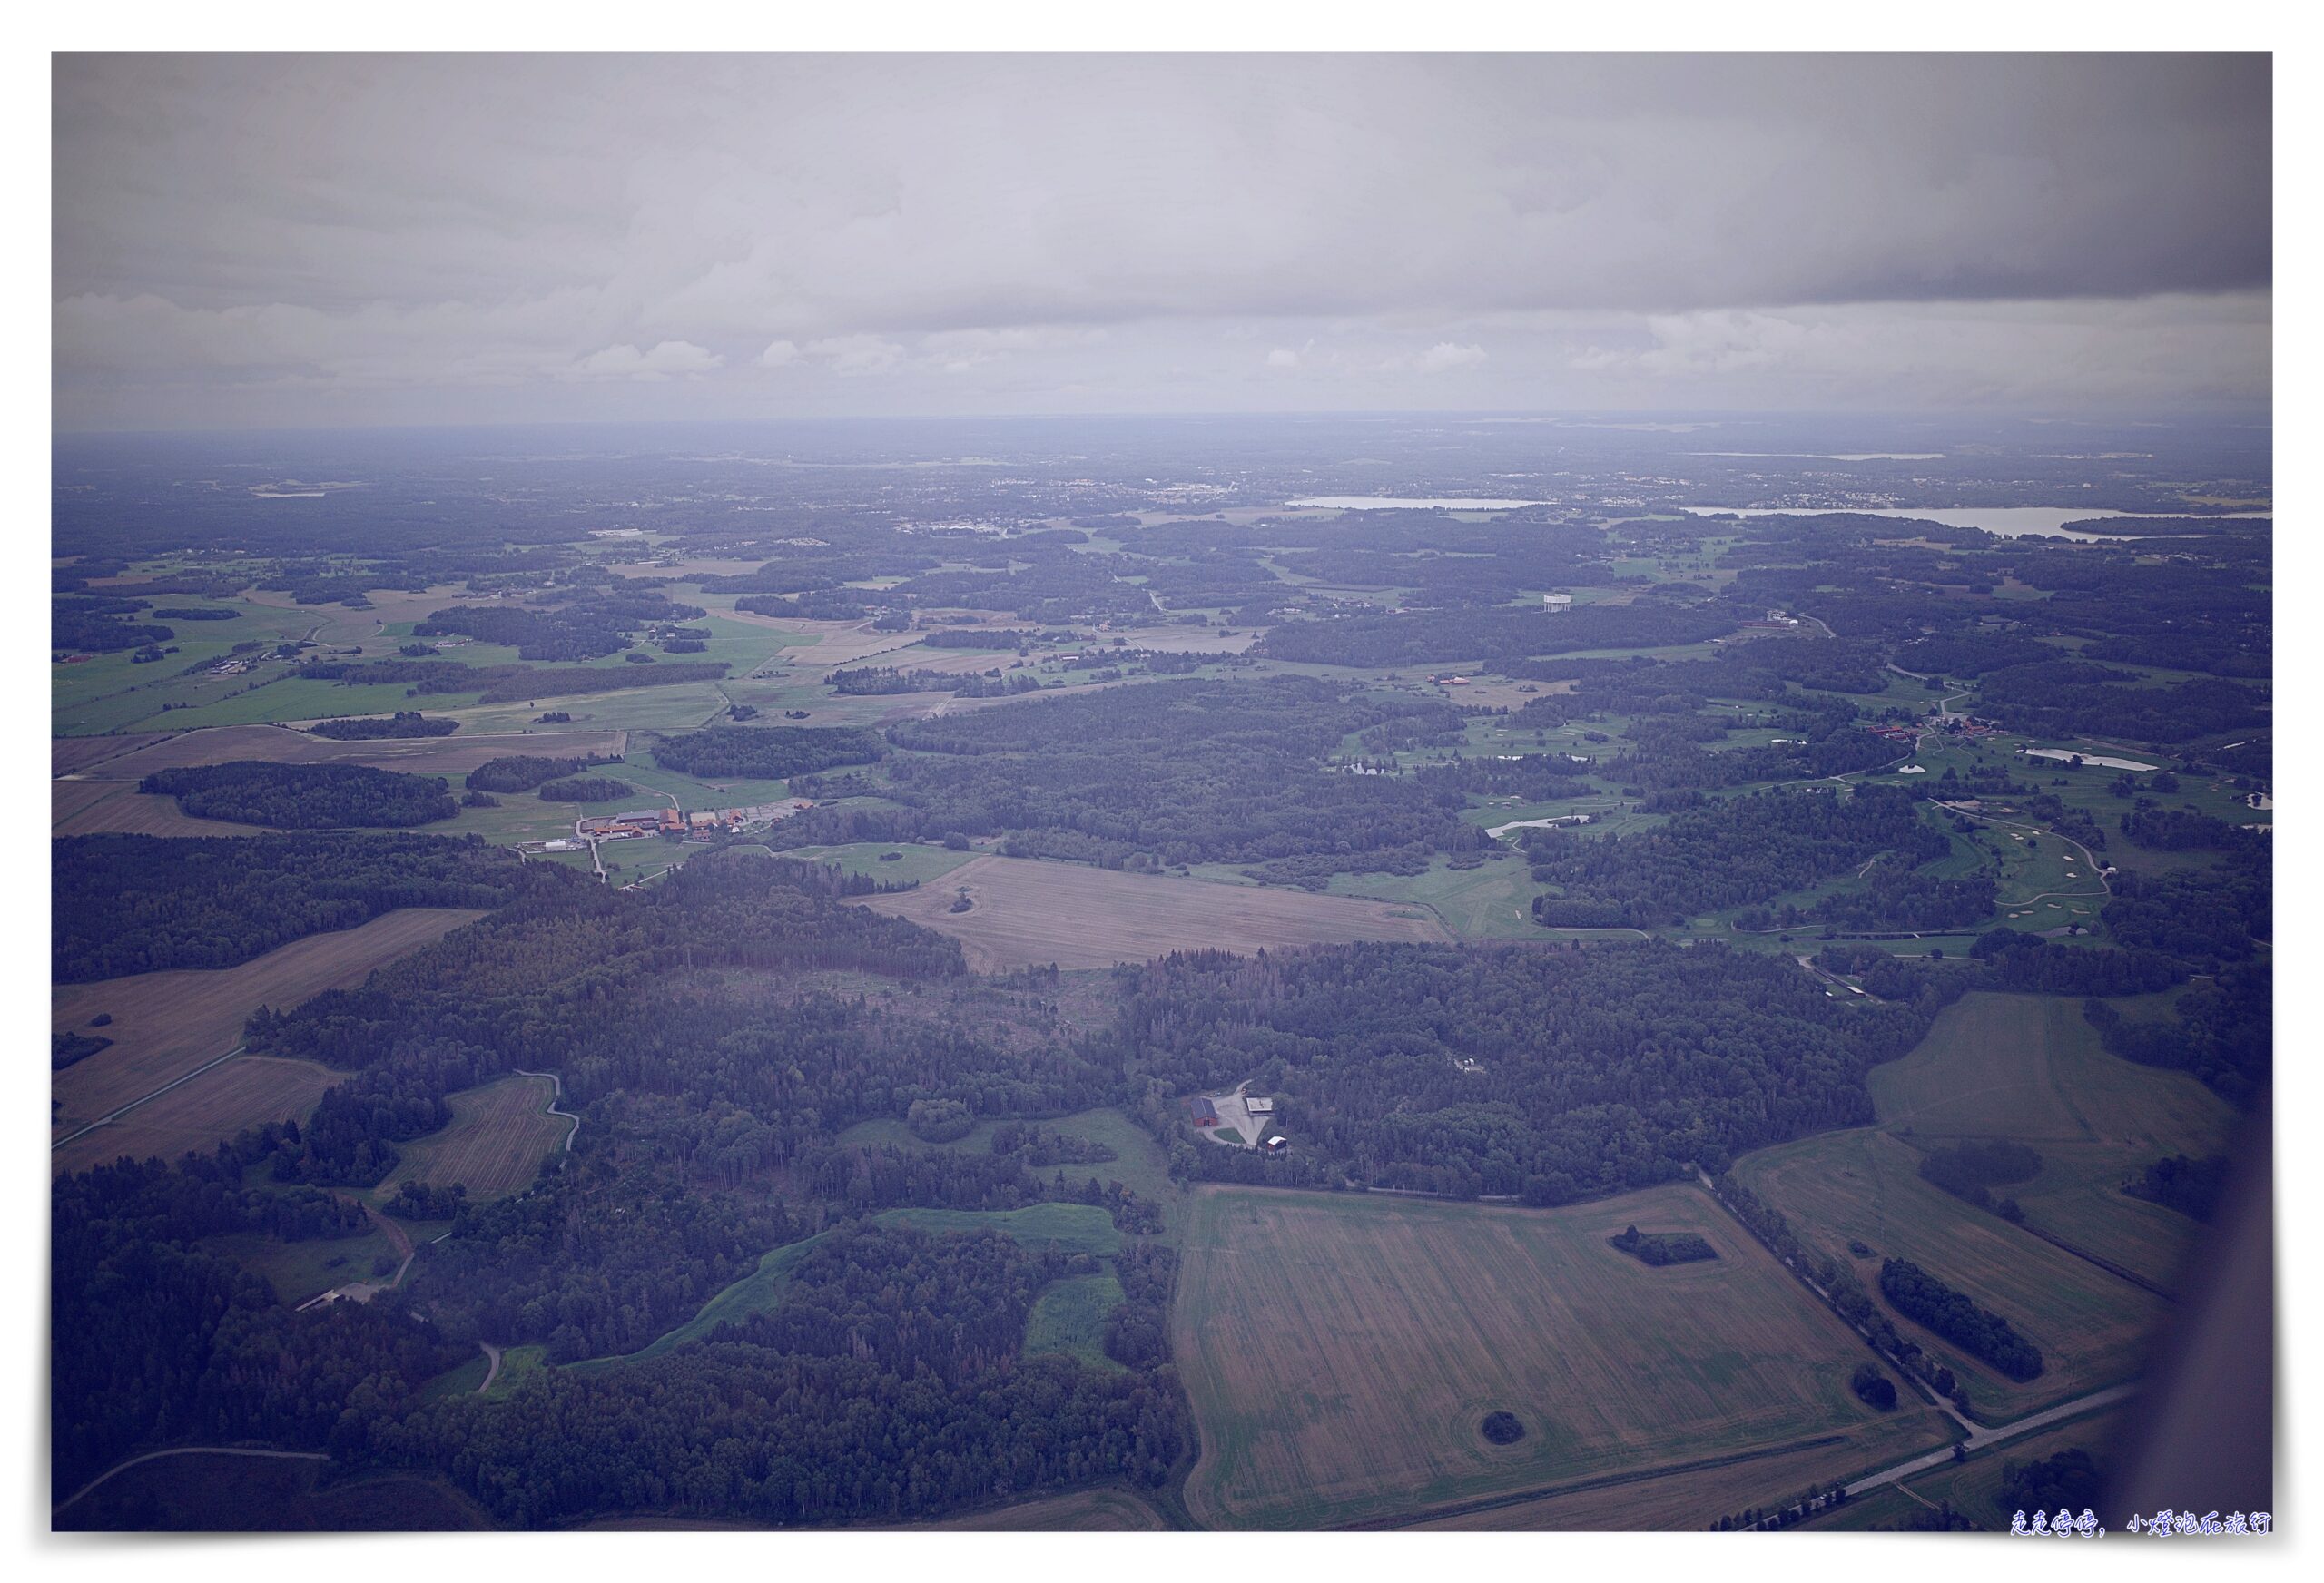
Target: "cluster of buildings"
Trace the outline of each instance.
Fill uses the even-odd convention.
[[[1221,1126],[1218,1102],[1211,1096],[1198,1095],[1185,1101],[1191,1124],[1199,1128],[1214,1128]],[[1243,1107],[1256,1123],[1271,1116],[1275,1113],[1275,1100],[1269,1096],[1244,1096],[1239,1098]],[[1280,1154],[1288,1148],[1288,1139],[1282,1135],[1268,1132],[1257,1145],[1264,1152]]]
[[[576,821],[576,835],[584,842],[638,839],[659,834],[684,837],[770,822],[788,817],[813,805],[808,799],[793,799],[783,802],[686,812],[675,807],[581,818]]]

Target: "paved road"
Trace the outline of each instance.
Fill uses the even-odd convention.
[[[1961,1442],[1965,1454],[2053,1424],[2129,1399],[2137,1391],[2134,1383],[2126,1383],[2106,1388],[2004,1425],[1978,1429]],[[1953,1460],[1954,1450],[1949,1446],[1927,1453],[1846,1485],[1846,1493],[1850,1499]]]
[[[562,1093],[561,1077],[555,1072],[537,1072],[516,1068],[517,1075],[547,1078],[553,1085],[552,1097],[544,1114],[573,1121],[574,1126],[566,1136],[563,1151],[569,1154],[582,1120],[576,1114],[560,1108]]]
[[[491,1343],[479,1341],[479,1345],[488,1360],[487,1372],[476,1392],[480,1395],[488,1392],[500,1369],[502,1359],[502,1349]]]

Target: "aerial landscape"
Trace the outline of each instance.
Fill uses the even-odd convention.
[[[2175,111],[2098,153],[2037,114],[1948,123],[2023,162],[2142,161],[2205,245],[2081,265],[2114,224],[2102,192],[1971,290],[1942,257],[1871,286],[1824,280],[1825,253],[1688,297],[1681,245],[1637,268],[1540,243],[1640,299],[1480,303],[1451,329],[1316,276],[1310,322],[1273,324],[1244,269],[1298,273],[1296,248],[1214,266],[1163,240],[1109,297],[1062,280],[1079,240],[1024,267],[1056,318],[954,324],[906,270],[989,301],[989,250],[915,251],[910,196],[877,263],[839,269],[840,221],[769,266],[728,340],[682,318],[758,254],[660,233],[640,197],[618,269],[556,366],[528,362],[537,318],[444,283],[517,245],[586,270],[577,189],[469,234],[470,198],[413,199],[410,250],[330,257],[300,128],[383,195],[419,192],[424,155],[350,152],[417,84],[456,122],[485,115],[448,57],[58,58],[58,341],[50,500],[51,1032],[46,1521],[56,1532],[571,1529],[2023,1531],[2027,1517],[2123,1525],[2216,1268],[2272,1203],[2275,474],[2269,391],[2267,56],[1884,60],[1909,85],[1930,71],[2004,104],[2162,83]],[[1788,58],[1686,57],[1737,104],[1777,104]],[[1675,320],[1742,320],[1774,302],[1806,329],[1705,350]],[[1512,88],[1533,56],[1413,69],[1449,96]],[[178,203],[255,204],[291,188],[281,222],[177,231]],[[579,64],[512,62],[512,103],[587,96]],[[2186,1492],[2233,1534],[2266,1534],[2280,1493]],[[935,121],[860,155],[942,173]],[[701,153],[708,192],[817,202]],[[1655,106],[1677,84],[1610,59],[1605,98]],[[685,290],[642,278],[686,240],[723,260]],[[1291,62],[1305,113],[1326,115],[1335,64]],[[229,127],[209,108],[261,78],[277,89]],[[673,121],[645,172],[701,154]],[[1112,103],[1097,67],[1053,107]],[[134,329],[156,361],[133,371],[106,350]],[[1203,323],[1181,365],[1157,320]]]

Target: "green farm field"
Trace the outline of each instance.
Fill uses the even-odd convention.
[[[230,1259],[269,1282],[281,1303],[292,1307],[337,1286],[393,1273],[400,1256],[392,1242],[376,1227],[353,1237],[282,1242],[252,1231],[209,1238],[202,1245],[209,1251]]]
[[[889,843],[872,842],[787,849],[778,855],[830,864],[851,875],[862,875],[889,882],[933,880],[972,860],[976,851],[959,851],[917,843]],[[893,860],[884,860],[889,853],[898,854]]]
[[[1092,1368],[1114,1372],[1122,1367],[1103,1351],[1107,1319],[1125,1297],[1118,1277],[1109,1272],[1064,1277],[1050,1283],[1038,1297],[1027,1319],[1024,1352],[1028,1355],[1055,1352],[1066,1354]]]
[[[770,1312],[780,1305],[792,1269],[822,1239],[819,1235],[776,1248],[763,1255],[756,1270],[714,1295],[692,1320],[668,1332],[634,1354],[588,1360],[568,1366],[586,1371],[616,1363],[649,1361],[706,1335],[720,1323],[744,1319],[753,1313]]]
[[[2215,1155],[2227,1147],[2237,1120],[2231,1106],[2188,1074],[2138,1066],[2106,1053],[2074,998],[1982,993],[1968,994],[1940,1015],[1926,1039],[1906,1057],[1873,1069],[1867,1083],[1885,1129],[1922,1147],[1961,1137],[2012,1137],[2035,1148],[2044,1164],[2035,1179],[2006,1189],[2024,1207],[2028,1223],[2169,1287],[2201,1233],[2186,1216],[2121,1193],[2121,1185],[2160,1156]],[[2162,1011],[2166,998],[2156,995],[2122,1003],[2126,1015]]]
[[[1543,888],[1533,881],[1522,858],[1513,853],[1467,870],[1451,869],[1442,858],[1434,859],[1426,871],[1414,877],[1381,874],[1334,875],[1327,888],[1330,893],[1426,909],[1459,939],[1550,939],[1551,933],[1531,921],[1531,904]],[[1521,810],[1506,817],[1521,817]]]
[[[1209,1188],[1196,1194],[1173,1318],[1175,1342],[1205,1447],[1185,1493],[1196,1521],[1216,1528],[1307,1528],[1423,1516],[1434,1509],[1709,1457],[1856,1435],[1875,1422],[1905,1450],[1944,1442],[1945,1422],[1917,1404],[1877,1416],[1853,1398],[1846,1378],[1865,1355],[1860,1342],[1694,1188],[1671,1185],[1581,1206],[1544,1212],[1410,1199]],[[1633,1223],[1649,1231],[1697,1231],[1719,1251],[1716,1262],[1652,1269],[1609,1246],[1605,1239]],[[1497,1448],[1478,1432],[1484,1414],[1505,1408],[1526,1425],[1522,1440]]]
[[[2044,1372],[2024,1383],[2013,1381],[1892,1311],[1897,1330],[1944,1358],[1966,1387],[1974,1416],[1999,1423],[2135,1376],[2168,1304],[2149,1292],[1935,1187],[1918,1175],[1919,1155],[1905,1142],[1876,1128],[1823,1135],[1749,1155],[1736,1165],[1735,1176],[1787,1217],[1795,1234],[1835,1259],[1849,1262],[1876,1303],[1881,1258],[1905,1257],[2008,1320],[2044,1355]],[[1848,1245],[1852,1239],[1870,1247],[1870,1258],[1854,1258]]]

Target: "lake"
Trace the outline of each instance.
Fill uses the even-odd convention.
[[[2047,535],[2087,542],[2122,543],[2125,540],[2106,535],[2063,532],[2063,523],[2080,520],[2124,518],[2155,520],[2190,514],[2135,513],[2084,507],[2011,507],[1810,509],[1792,508],[1737,508],[1715,506],[1686,506],[1681,509],[1697,516],[1728,514],[1745,517],[1787,515],[1858,515],[1934,522],[1947,526],[1974,527],[2004,537]],[[2249,520],[2271,518],[2272,511],[2203,515],[2206,520]]]

